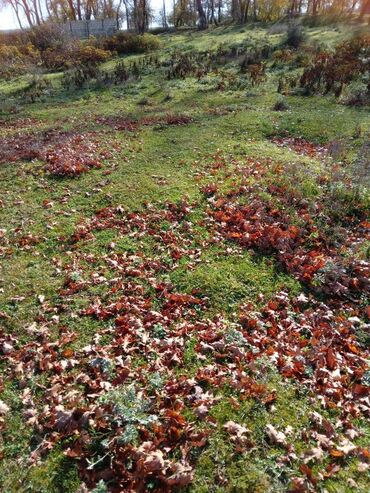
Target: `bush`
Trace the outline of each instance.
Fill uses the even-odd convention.
[[[62,79],[61,83],[64,88],[69,89],[73,88],[80,89],[86,85],[93,80],[97,80],[101,77],[101,73],[96,65],[82,65],[73,68],[65,72]]]
[[[0,69],[0,76],[11,76],[20,74],[29,71],[30,65],[44,66],[48,70],[61,70],[68,69],[77,65],[94,65],[105,61],[111,57],[111,53],[96,45],[95,40],[83,41],[69,39],[58,29],[53,25],[46,23],[41,26],[31,29],[24,33],[20,33],[9,37],[1,36],[2,44],[0,42],[0,58],[2,62]]]
[[[359,78],[370,71],[370,34],[360,34],[337,46],[334,52],[322,51],[316,55],[311,65],[305,69],[300,80],[301,87],[305,89],[307,94],[324,92],[326,94],[332,91],[338,98],[342,93],[344,87],[354,80]]]
[[[18,96],[21,96],[24,101],[29,102],[34,102],[40,99],[44,96],[49,95],[52,89],[52,85],[49,79],[43,76],[35,75],[31,79],[27,86],[18,93]]]
[[[0,58],[1,62],[0,69],[0,77],[7,78],[20,75],[29,71],[30,65],[39,65],[41,62],[40,55],[37,49],[32,44],[28,43],[27,44],[18,46],[14,45],[0,45]]]
[[[96,65],[103,62],[108,60],[111,56],[110,52],[90,45],[81,43],[77,48],[76,53],[76,65],[80,64],[81,65],[85,65],[90,64]]]
[[[249,75],[252,85],[253,86],[257,86],[265,82],[266,78],[266,66],[264,63],[260,62],[261,63],[249,65],[247,71]]]
[[[279,78],[278,82],[277,93],[287,95],[292,93],[295,89],[297,85],[299,80],[297,76],[296,75],[288,74],[289,75],[284,75]]]
[[[175,32],[175,28],[170,26],[166,28],[161,26],[159,26],[157,27],[151,28],[149,32],[153,35],[158,35],[171,32]]]
[[[288,63],[292,61],[294,57],[294,52],[291,51],[293,50],[287,49],[279,49],[274,52],[272,59],[273,57],[274,64],[277,62],[283,64],[284,64]]]
[[[288,28],[287,24],[283,22],[277,22],[270,27],[268,32],[269,32],[270,35],[283,34],[287,32]]]
[[[62,51],[66,45],[68,41],[65,35],[62,30],[57,28],[55,24],[45,23],[41,25],[33,28],[28,31],[28,37],[30,42],[41,52],[48,50]]]
[[[42,63],[44,67],[50,70],[61,70],[70,67],[70,57],[66,55],[66,51],[56,50],[51,48],[47,48],[41,55]]]
[[[196,77],[200,80],[203,77],[211,70],[211,65],[212,65],[210,57],[202,53],[193,52],[191,53],[185,53],[178,51],[171,54],[171,58],[165,62],[165,65],[169,67],[167,73],[167,80],[176,79],[184,79],[191,76]]]
[[[298,24],[291,24],[288,29],[287,34],[286,40],[285,41],[285,45],[295,49],[299,48],[300,46],[303,42],[305,38],[304,33],[302,28],[303,27]]]
[[[96,47],[86,42],[75,41],[66,43],[63,47],[54,48],[47,48],[42,54],[43,65],[44,64],[46,68],[53,70],[61,70],[83,65],[96,65],[109,59],[112,54],[108,51]]]
[[[370,104],[370,83],[368,86],[363,81],[358,80],[349,84],[345,90],[341,100],[342,103],[349,106],[365,106]]]
[[[114,82],[117,84],[123,83],[123,82],[127,81],[129,77],[129,73],[124,62],[120,61],[121,62],[117,63],[114,69],[113,74]]]
[[[277,100],[272,109],[275,111],[286,111],[290,110],[290,107],[288,103],[283,99],[278,99],[280,100]]]
[[[155,36],[150,34],[138,35],[130,33],[124,32],[120,32],[115,35],[111,37],[103,39],[102,46],[105,50],[114,51],[120,54],[139,53],[143,53],[158,49],[160,47],[160,43],[159,39]]]

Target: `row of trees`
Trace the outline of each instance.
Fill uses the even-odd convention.
[[[297,16],[304,13],[314,16],[325,14],[343,15],[357,12],[362,16],[370,13],[370,0],[173,0],[170,10],[166,5],[166,0],[162,0],[162,7],[158,20],[165,29],[170,25],[177,27],[182,26],[197,26],[201,29],[205,29],[211,24],[218,24],[227,18],[239,23],[245,23],[251,20],[275,21],[286,16]],[[142,33],[148,29],[150,23],[154,18],[152,6],[149,0],[0,0],[0,4],[11,6],[19,23],[20,28],[38,26],[47,21],[61,22],[69,20],[82,20],[115,18],[118,25],[123,21],[129,29]]]

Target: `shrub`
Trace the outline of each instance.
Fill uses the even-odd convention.
[[[285,64],[290,62],[294,59],[294,55],[291,49],[280,49],[275,51],[272,58],[273,58],[274,66],[278,64]]]
[[[360,34],[336,47],[335,52],[322,51],[316,55],[311,65],[305,69],[300,80],[301,87],[305,89],[308,94],[323,92],[326,94],[332,91],[338,98],[341,94],[344,87],[354,80],[369,72],[370,68],[370,34]]]
[[[73,88],[80,89],[82,88],[93,79],[97,80],[101,77],[101,73],[97,66],[89,64],[90,65],[83,65],[75,67],[65,72],[62,79],[61,83],[64,88],[69,89]]]
[[[273,48],[270,44],[265,44],[259,47],[254,46],[251,48],[247,48],[244,52],[244,58],[240,64],[240,68],[241,72],[248,72],[248,66],[253,65],[259,64],[263,60],[269,59],[273,52]],[[239,54],[240,47],[236,48],[236,52],[231,55],[238,58]]]
[[[350,83],[347,87],[341,99],[342,103],[349,106],[364,106],[370,104],[370,84],[366,85],[363,81],[358,80]]]
[[[275,111],[286,111],[290,110],[290,107],[288,103],[283,99],[278,99],[274,105],[272,109]]]
[[[251,65],[255,65],[260,63],[261,62],[261,58],[258,52],[256,51],[249,51],[251,52],[247,52],[242,61],[240,64],[240,71],[243,73],[247,73]]]
[[[64,33],[53,24],[43,23],[42,25],[32,28],[28,33],[29,41],[41,52],[48,50],[62,51],[67,43],[67,39]]]
[[[52,85],[49,79],[43,76],[37,75],[33,76],[28,85],[17,94],[27,101],[34,102],[38,100],[44,96],[49,94],[52,88]]]
[[[106,38],[102,41],[102,45],[105,50],[115,51],[119,54],[139,53],[143,53],[158,49],[160,47],[160,43],[159,39],[155,36],[150,34],[138,35],[130,33],[124,32],[120,32],[115,35],[111,37]]]
[[[76,64],[87,65],[95,65],[103,62],[108,60],[111,56],[110,52],[90,45],[81,43],[77,48],[76,53]]]
[[[112,56],[110,52],[94,46],[86,42],[76,41],[68,42],[62,47],[54,48],[47,48],[42,54],[42,59],[46,68],[53,70],[61,70],[83,65],[96,65],[109,59]]]
[[[110,52],[99,47],[94,40],[85,41],[73,40],[66,38],[64,34],[53,25],[46,23],[41,26],[29,30],[25,33],[18,34],[9,38],[15,44],[5,43],[8,38],[2,37],[3,44],[0,44],[0,57],[2,64],[0,71],[0,76],[15,75],[29,71],[30,65],[44,66],[48,70],[61,70],[68,69],[77,65],[90,64],[88,65],[97,64],[105,61],[111,56]]]
[[[286,40],[285,41],[285,45],[295,49],[299,48],[300,46],[303,42],[305,37],[304,34],[302,27],[298,24],[291,24],[288,29],[287,34]]]
[[[1,62],[0,69],[0,77],[8,78],[13,76],[17,76],[27,72],[32,65],[39,65],[41,62],[40,55],[37,49],[32,44],[28,43],[23,45],[5,45],[7,44],[0,45],[0,58]]]
[[[167,78],[170,80],[176,78],[184,79],[191,76],[197,77],[199,79],[205,76],[211,69],[211,58],[205,54],[196,52],[190,53],[175,52],[171,54],[171,58],[165,62],[169,67],[167,74]]]
[[[0,70],[0,77],[4,78],[8,78],[14,75],[21,74],[24,70],[25,66],[21,54],[16,46],[0,45],[0,58],[2,62]]]
[[[270,35],[283,34],[287,32],[288,28],[287,24],[283,22],[277,22],[270,27],[268,32],[269,32]]]
[[[43,65],[50,70],[61,70],[70,67],[70,57],[66,55],[66,51],[61,51],[50,48],[48,48],[42,52],[41,56]]]
[[[283,95],[291,94],[292,92],[296,87],[299,81],[299,79],[296,75],[292,74],[287,74],[289,75],[284,75],[279,78],[278,83],[277,92],[280,94],[285,94]]]
[[[261,62],[257,64],[248,65],[248,73],[251,80],[252,86],[256,86],[262,84],[266,79],[266,65]]]
[[[114,69],[113,74],[114,81],[117,85],[118,84],[122,83],[128,80],[129,76],[125,63],[123,61],[119,61],[121,62],[117,63]]]

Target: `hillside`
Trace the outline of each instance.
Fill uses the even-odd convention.
[[[226,492],[367,492],[369,488],[369,318],[369,194],[370,130],[369,105],[348,104],[358,86],[346,82],[342,94],[301,87],[300,78],[317,54],[351,40],[356,30],[348,26],[307,28],[298,48],[286,45],[286,31],[273,28],[228,26],[201,33],[190,31],[158,36],[160,48],[152,53],[109,59],[87,75],[74,72],[27,75],[0,81],[0,384],[0,490],[6,492]],[[80,87],[76,86],[77,77],[86,77]]]

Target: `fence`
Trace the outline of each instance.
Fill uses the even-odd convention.
[[[90,36],[94,36],[111,35],[118,30],[117,23],[116,19],[104,19],[100,20],[94,20],[68,21],[60,25],[62,32],[66,35],[73,38],[81,38],[79,39],[87,38]]]

